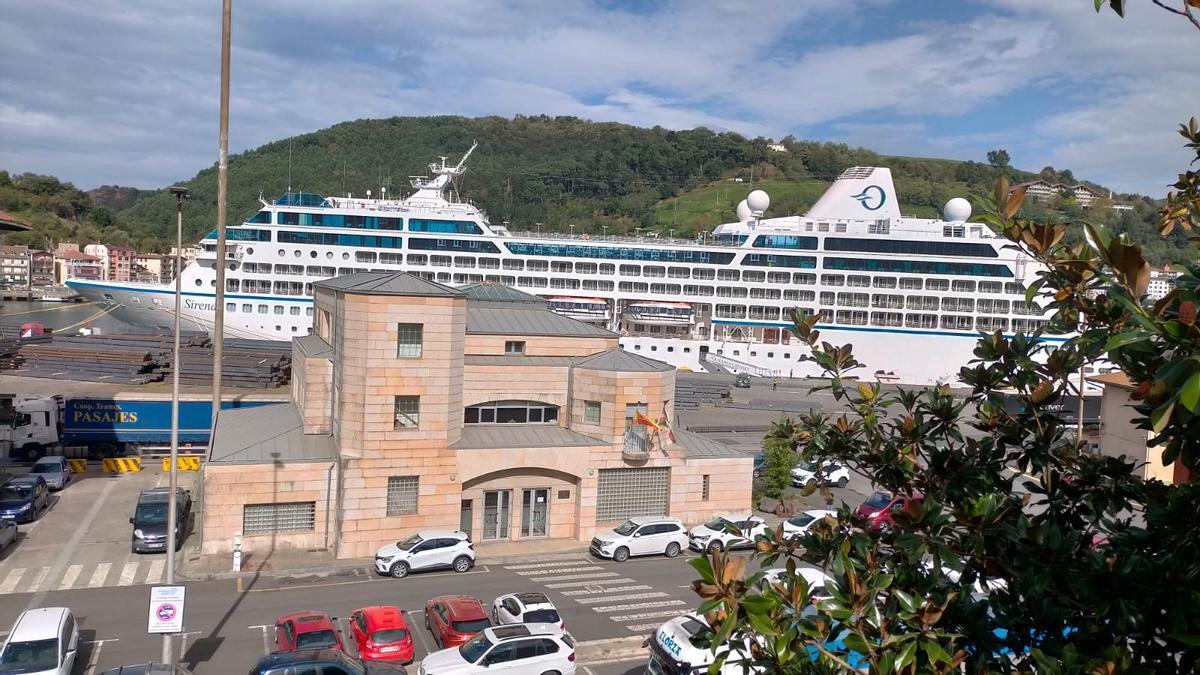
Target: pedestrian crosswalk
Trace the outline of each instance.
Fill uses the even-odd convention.
[[[612,566],[603,566],[584,560],[563,561],[519,564],[504,567],[551,593],[624,625],[630,632],[643,633],[655,629],[668,619],[689,611],[694,603],[678,597],[672,597],[672,592],[666,592],[612,570]]]
[[[122,563],[103,562],[83,564],[70,564],[57,571],[52,565],[22,567],[17,565],[0,567],[0,595],[72,590],[76,589],[161,583],[165,569],[165,558],[145,560]]]

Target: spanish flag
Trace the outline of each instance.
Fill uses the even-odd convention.
[[[633,424],[642,425],[650,428],[657,432],[661,430],[661,426],[651,418],[640,411],[636,411],[632,421]]]

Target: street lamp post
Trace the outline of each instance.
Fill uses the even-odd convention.
[[[175,292],[172,370],[172,389],[169,486],[167,526],[166,539],[166,571],[165,584],[169,586],[175,583],[176,549],[178,540],[177,525],[177,495],[178,475],[177,471],[179,414],[179,398],[181,290],[182,211],[184,202],[188,197],[188,188],[175,186],[168,189],[177,199],[176,213],[177,217],[175,259]],[[174,663],[171,633],[163,633],[162,660],[165,665]]]

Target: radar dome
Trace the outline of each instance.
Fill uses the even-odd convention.
[[[763,212],[770,206],[770,199],[768,194],[762,190],[753,190],[745,200],[752,212],[759,213]]]
[[[754,217],[746,200],[742,200],[736,208],[736,215],[739,222],[745,222],[750,220]]]
[[[945,221],[952,222],[962,222],[969,219],[972,212],[972,207],[969,201],[961,197],[951,198],[946,204],[943,213]]]

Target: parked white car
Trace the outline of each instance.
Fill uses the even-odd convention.
[[[682,673],[706,673],[716,659],[714,652],[697,639],[708,631],[708,625],[703,617],[692,612],[666,621],[643,644],[650,647],[650,656],[646,671],[651,675],[670,675]],[[741,649],[731,650],[721,668],[717,671],[719,675],[745,675],[745,660],[749,659],[750,650],[748,642]],[[763,672],[761,668],[757,669],[751,668],[751,673]]]
[[[27,675],[71,675],[76,658],[79,638],[77,624],[70,609],[63,607],[48,607],[24,611],[18,618],[8,636],[0,655],[0,673],[21,673]]]
[[[679,519],[660,517],[639,517],[629,519],[616,528],[596,535],[591,542],[590,549],[592,554],[602,558],[609,558],[621,563],[631,556],[664,554],[668,557],[676,557],[688,543],[688,532]]]
[[[375,569],[380,574],[400,578],[405,577],[412,571],[448,568],[460,573],[469,571],[475,565],[475,551],[468,535],[458,530],[430,530],[417,533],[402,541],[384,546],[377,551],[375,558]]]
[[[837,512],[830,510],[809,510],[793,516],[783,522],[783,528],[785,537],[797,536],[806,532],[817,523],[828,517],[837,518]]]
[[[830,593],[825,590],[825,583],[833,579],[820,569],[809,567],[796,567],[796,575],[803,578],[808,587],[812,604],[831,597]],[[785,568],[771,568],[766,570],[756,585],[760,593],[764,592],[771,586],[782,582],[787,573]]]
[[[503,595],[495,599],[492,606],[492,620],[494,624],[499,625],[530,623],[544,623],[556,625],[560,628],[565,628],[564,623],[554,604],[542,592],[525,592]]]
[[[576,672],[574,640],[560,628],[551,624],[531,623],[490,627],[485,629],[460,646],[433,652],[423,660],[418,671],[420,675],[461,675],[504,672],[518,675],[526,673],[572,675]]]
[[[753,547],[758,536],[767,534],[767,526],[764,520],[756,516],[742,514],[717,517],[703,525],[693,528],[689,536],[689,547],[697,551],[707,551]],[[736,535],[729,531],[732,527],[740,531],[742,535]]]
[[[811,484],[824,485],[835,485],[840,488],[845,488],[850,479],[849,469],[836,462],[826,461],[821,464],[821,479],[817,480],[817,464],[813,462],[802,462],[791,470],[791,479],[793,487],[804,487]]]

